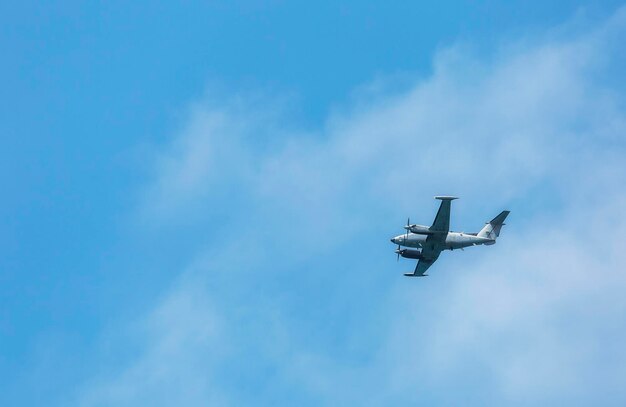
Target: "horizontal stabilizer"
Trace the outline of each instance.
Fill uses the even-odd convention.
[[[411,277],[426,277],[429,275],[425,274],[420,274],[422,275],[418,274],[410,273],[405,273],[404,276]]]

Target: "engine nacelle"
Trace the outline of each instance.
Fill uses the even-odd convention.
[[[422,259],[422,254],[421,250],[407,249],[404,249],[397,251],[402,257],[411,259],[415,259],[419,260]]]
[[[412,233],[417,234],[428,235],[433,234],[429,227],[421,225],[409,225],[408,230]]]

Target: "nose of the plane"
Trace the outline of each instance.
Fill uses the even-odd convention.
[[[395,243],[395,237],[393,238],[392,238],[389,240],[393,243]]]

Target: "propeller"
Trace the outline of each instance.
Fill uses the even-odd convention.
[[[408,239],[408,237],[410,226],[410,218],[407,218],[407,225],[403,228],[406,230],[405,237],[405,244]],[[397,256],[397,261],[399,261],[399,258],[402,251],[401,248],[400,244],[398,244],[398,246],[395,252],[396,252]]]
[[[407,226],[405,228],[406,230],[405,241],[405,243],[407,239],[408,241],[408,235],[410,227],[410,218],[407,218]]]

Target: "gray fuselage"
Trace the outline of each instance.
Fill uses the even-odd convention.
[[[444,249],[456,249],[483,244],[488,245],[494,244],[495,240],[464,233],[462,232],[448,232],[443,243]],[[429,235],[409,233],[407,234],[399,235],[391,239],[392,242],[401,246],[407,247],[420,248],[425,244]]]

